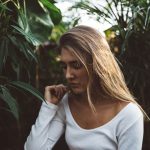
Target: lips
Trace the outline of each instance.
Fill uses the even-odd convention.
[[[69,84],[71,88],[75,88],[79,86],[79,84],[75,83],[69,83]]]

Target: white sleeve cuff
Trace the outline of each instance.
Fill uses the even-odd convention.
[[[45,109],[46,106],[46,108],[54,110],[58,110],[58,106],[54,104],[47,101],[43,101],[42,103],[42,107],[43,105]]]

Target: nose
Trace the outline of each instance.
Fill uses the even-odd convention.
[[[74,78],[73,70],[69,67],[67,67],[65,74],[66,79],[68,80]]]

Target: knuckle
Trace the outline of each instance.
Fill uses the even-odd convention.
[[[48,90],[52,88],[54,86],[47,86],[46,85],[45,90]]]
[[[45,90],[48,90],[49,86],[47,86],[46,85]]]
[[[63,87],[64,85],[63,84],[59,84],[59,87]]]

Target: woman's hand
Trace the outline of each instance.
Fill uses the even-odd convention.
[[[65,94],[67,91],[67,87],[62,84],[60,84],[58,85],[46,86],[45,89],[44,97],[46,101],[47,101],[54,104],[58,104],[59,102]]]

